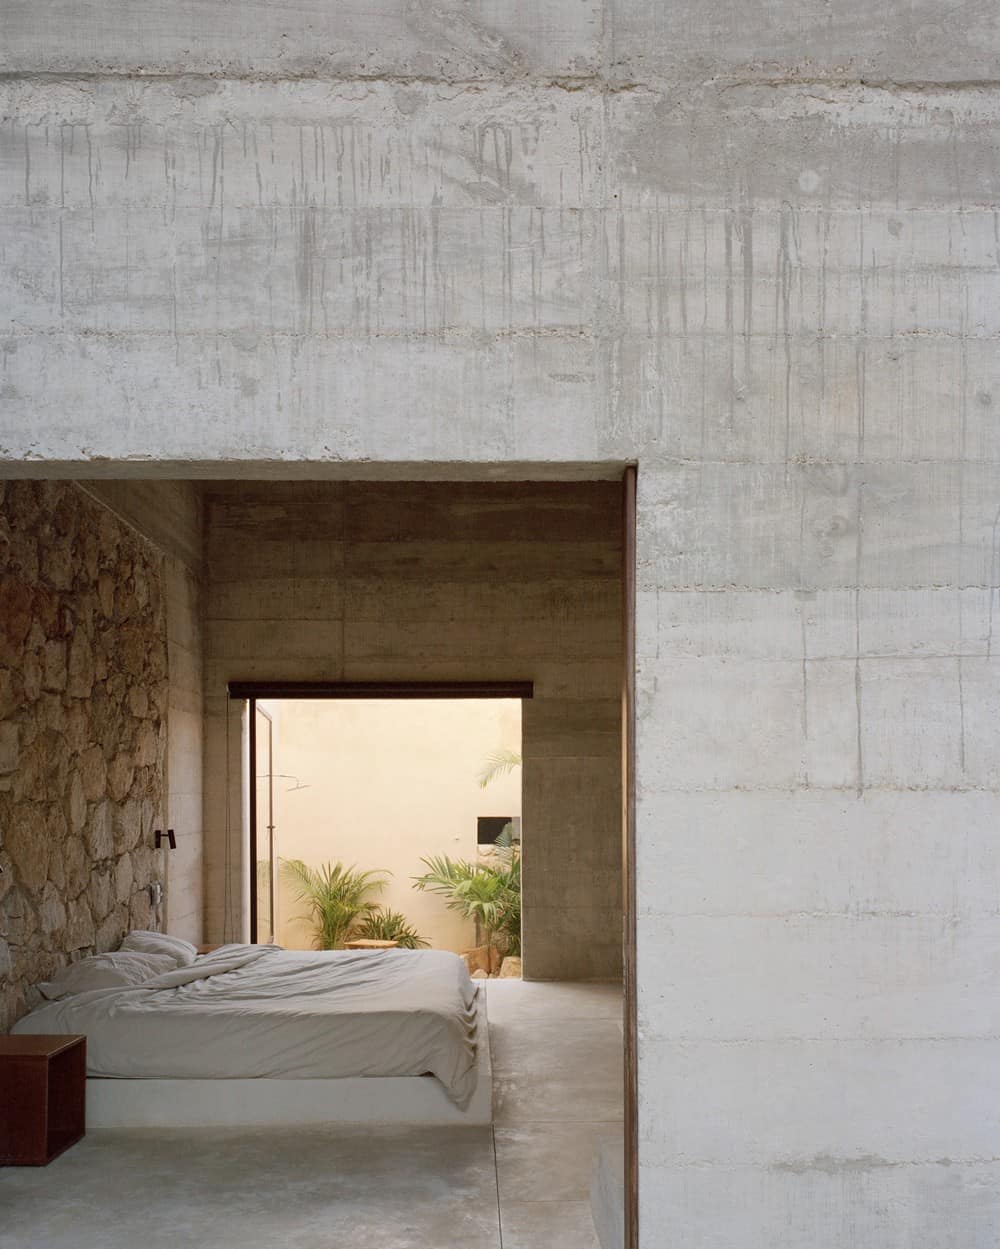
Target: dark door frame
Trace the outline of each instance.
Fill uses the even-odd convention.
[[[259,818],[256,786],[257,748],[256,713],[268,714],[256,704],[263,699],[327,700],[338,699],[486,699],[492,698],[529,699],[533,697],[533,681],[429,682],[412,681],[386,682],[308,682],[296,681],[234,680],[227,684],[229,700],[247,701],[249,710],[249,863],[250,867],[249,922],[251,941],[257,941],[258,908],[253,866],[257,861]]]
[[[259,822],[257,760],[258,738],[257,714],[261,715],[268,721],[268,778],[269,782],[268,805],[268,855],[270,868],[269,881],[271,920],[272,930],[274,923],[274,900],[275,896],[273,850],[273,824],[274,806],[273,783],[273,718],[266,709],[258,706],[256,697],[249,700],[249,750],[251,765],[249,796],[249,820],[251,835],[249,910],[250,933],[253,939],[257,940],[258,912],[258,884],[254,874],[257,861]]]
[[[628,466],[623,476],[623,553],[622,568],[623,626],[622,737],[623,759],[622,789],[623,807],[623,871],[624,1115],[625,1249],[639,1249],[638,1142],[638,1081],[636,915],[636,761],[635,738],[636,714],[636,528],[637,468]]]

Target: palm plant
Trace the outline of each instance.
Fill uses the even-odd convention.
[[[341,948],[357,926],[372,914],[378,905],[368,896],[385,888],[387,873],[383,871],[358,871],[355,866],[345,867],[340,862],[323,864],[315,869],[299,859],[281,860],[281,870],[286,879],[297,890],[296,897],[307,905],[310,919],[315,927],[315,947],[324,950]]]
[[[421,937],[400,912],[376,906],[362,921],[356,930],[357,936],[367,939],[380,940],[394,940],[399,947],[413,949],[428,947],[430,943]]]
[[[486,762],[477,777],[480,788],[484,789],[495,780],[502,776],[506,775],[522,764],[522,756],[518,752],[503,748],[489,755]]]
[[[447,856],[434,856],[422,859],[429,871],[414,879],[414,888],[440,894],[447,898],[446,906],[475,921],[484,933],[487,945],[494,946],[503,954],[520,954],[520,866],[518,853],[512,847],[508,853],[495,864],[473,864],[464,860],[454,860]]]

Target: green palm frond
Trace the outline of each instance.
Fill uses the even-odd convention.
[[[317,949],[334,949],[342,947],[354,929],[376,906],[369,895],[380,892],[386,886],[388,873],[381,871],[358,871],[355,866],[347,867],[340,863],[323,863],[316,869],[297,859],[280,861],[282,873],[296,891],[296,899],[306,904],[310,919],[316,929],[315,940]]]
[[[480,788],[484,789],[492,782],[500,777],[508,774],[523,763],[521,753],[507,749],[502,749],[491,754],[477,778]]]
[[[402,913],[377,906],[365,918],[357,929],[357,936],[367,939],[380,940],[394,940],[399,947],[413,949],[428,947],[430,943],[421,937],[409,923]]]
[[[520,953],[520,860],[516,849],[512,848],[497,863],[475,865],[464,860],[453,860],[446,856],[434,856],[421,860],[429,870],[421,876],[413,878],[415,889],[442,894],[446,899],[447,907],[478,923],[485,932],[488,944],[495,944],[507,953]]]

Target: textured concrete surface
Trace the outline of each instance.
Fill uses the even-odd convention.
[[[341,1126],[334,1130],[312,1128],[215,1130],[151,1129],[95,1132],[44,1170],[9,1169],[0,1174],[4,1218],[0,1230],[1,1249],[132,1249],[139,1243],[154,1249],[182,1246],[192,1249],[266,1249],[279,1244],[298,1249],[441,1249],[445,1246],[500,1249],[491,1128],[397,1129]]]
[[[488,986],[494,1081],[494,1128],[503,1249],[599,1249],[589,1199],[590,1176],[600,1139],[620,1130],[623,1110],[621,987],[496,981]]]
[[[296,1249],[571,1249],[597,1249],[586,1193],[594,1141],[610,1124],[537,1122],[529,1110],[492,1128],[393,1129],[364,1127],[214,1130],[153,1129],[93,1132],[47,1168],[0,1169],[0,1249],[176,1249],[268,1249],[276,1244]],[[508,1086],[522,1081],[527,1095],[544,1083],[556,1087],[566,1107],[621,1075],[620,991],[611,986],[537,985],[508,981],[488,985],[494,1067],[504,1070]],[[544,1064],[518,1074],[537,1025],[558,1020],[574,1051],[550,1044]],[[605,1037],[588,1042],[580,1031],[598,1020],[611,1025]],[[609,1105],[612,1131],[621,1114],[620,1082],[617,1105]]]
[[[4,347],[2,457],[9,472],[112,472],[321,475],[490,473],[639,461],[640,1094],[643,1244],[890,1249],[988,1249],[1000,1211],[992,1161],[1000,1152],[1000,1130],[973,1105],[979,1061],[1000,1058],[1000,1034],[978,1005],[996,994],[999,671],[994,646],[1000,453],[995,217],[1000,191],[996,10],[979,0],[957,11],[933,0],[882,5],[628,0],[349,5],[288,5],[99,6],[27,1],[7,7],[0,158],[4,273],[11,319]],[[929,1087],[946,1066],[951,1103],[909,1095],[893,1104],[891,1140],[867,1112],[889,1089]],[[750,991],[728,998],[725,951],[761,941]],[[898,999],[913,1027],[905,1039],[890,1025],[886,1003]],[[736,1159],[721,1128],[734,1123],[755,1147]],[[690,957],[711,953],[709,983],[692,987]]]
[[[533,680],[536,692],[522,704],[523,923],[525,976],[537,979],[615,980],[621,976],[620,487],[615,483],[302,483],[293,485],[269,482],[206,486],[206,688],[208,692],[207,749],[212,760],[225,758],[226,681],[233,679],[364,680]],[[242,888],[239,768],[230,768],[228,822],[225,768],[210,764],[206,806],[208,938],[232,937],[232,903]]]

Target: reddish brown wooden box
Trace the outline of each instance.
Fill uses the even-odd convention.
[[[84,1136],[85,1130],[86,1040],[83,1035],[0,1035],[0,1165],[46,1165],[59,1154]]]

